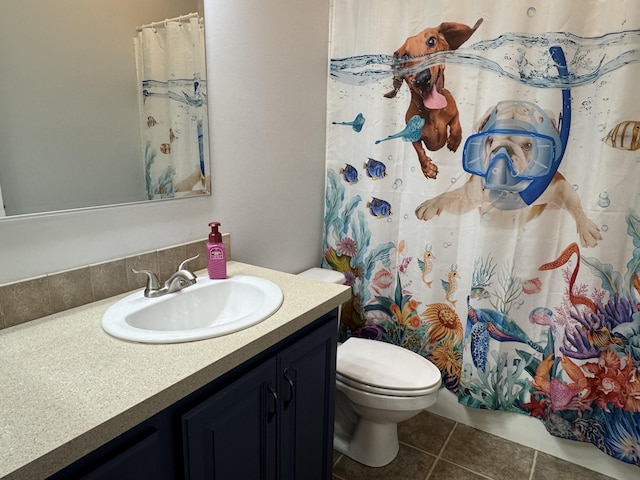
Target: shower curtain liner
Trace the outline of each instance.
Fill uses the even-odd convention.
[[[496,1],[375,0],[333,0],[331,7],[331,25],[323,263],[346,274],[355,295],[341,317],[341,338],[353,335],[395,343],[425,356],[441,369],[444,387],[457,394],[460,405],[513,412],[539,418],[552,435],[590,443],[619,460],[640,466],[640,121],[635,80],[640,77],[640,3],[630,0]]]
[[[145,173],[147,199],[155,199],[206,193],[210,191],[210,178],[208,152],[206,148],[208,132],[207,121],[206,76],[203,25],[197,13],[140,26],[134,42],[138,79],[142,145]]]

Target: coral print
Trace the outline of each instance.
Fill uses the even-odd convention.
[[[480,0],[462,11],[454,2],[409,1],[393,6],[383,0],[354,0],[332,4],[331,58],[328,85],[326,183],[322,265],[343,272],[354,294],[341,313],[340,338],[361,337],[398,345],[429,359],[441,372],[443,389],[450,390],[462,407],[509,412],[539,419],[552,436],[591,444],[616,460],[640,466],[640,130],[635,89],[626,87],[637,75],[640,62],[640,4],[617,11],[598,1],[590,3],[598,19],[592,25],[580,17],[580,1],[568,0],[575,8],[571,23],[547,13],[558,6],[545,0],[543,9],[515,0],[507,13],[491,2]]]

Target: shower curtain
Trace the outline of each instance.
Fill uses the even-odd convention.
[[[323,265],[345,273],[354,295],[341,317],[341,335],[371,338],[400,345],[429,359],[442,371],[443,387],[456,393],[460,405],[513,412],[539,418],[551,435],[589,443],[621,461],[640,465],[640,125],[635,79],[640,78],[640,3],[630,0],[497,1],[373,0],[333,0],[331,22]]]
[[[147,199],[156,199],[206,193],[210,192],[210,179],[208,151],[205,147],[208,143],[205,53],[203,24],[197,13],[139,27],[137,37],[134,41],[138,79],[141,134],[145,173]]]

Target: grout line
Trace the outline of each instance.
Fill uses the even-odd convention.
[[[433,464],[429,470],[424,480],[429,480],[437,465],[440,460],[442,460],[442,455],[445,449],[453,435],[459,422],[456,422],[451,430],[448,435],[442,446],[436,455],[436,458]]]
[[[538,451],[537,449],[534,449],[534,455],[531,469],[530,473],[529,478],[528,480],[532,480],[534,475],[536,465],[537,461]]]

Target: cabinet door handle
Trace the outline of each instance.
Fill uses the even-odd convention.
[[[278,396],[275,390],[271,384],[267,384],[267,388],[273,399],[273,410],[268,412],[267,415],[267,421],[270,423],[274,416],[275,417],[277,413],[278,403]]]
[[[289,372],[288,368],[284,368],[283,375],[289,386],[289,398],[284,403],[284,408],[287,409],[289,405],[293,402],[295,393],[295,388],[294,383],[289,373]]]

